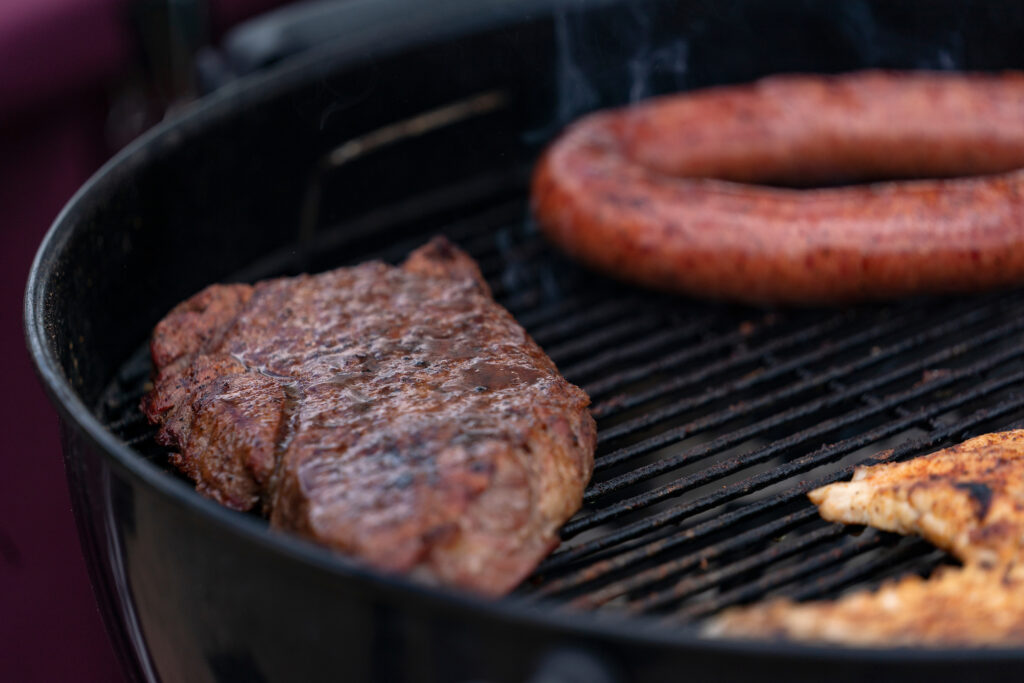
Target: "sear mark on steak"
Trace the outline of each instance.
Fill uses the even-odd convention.
[[[412,253],[401,268],[373,262],[316,275],[210,287],[177,306],[155,328],[151,343],[156,388],[141,401],[149,421],[160,426],[156,441],[172,450],[170,460],[193,480],[201,493],[239,511],[259,508],[275,528],[293,531],[386,570],[412,573],[432,581],[498,596],[514,588],[557,543],[557,528],[578,509],[593,466],[595,427],[584,392],[563,379],[550,359],[492,296],[473,259],[440,237]]]

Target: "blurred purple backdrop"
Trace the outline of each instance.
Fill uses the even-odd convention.
[[[56,417],[34,375],[23,341],[21,314],[24,287],[32,257],[44,233],[65,202],[126,136],[112,127],[111,106],[131,82],[146,87],[140,50],[130,17],[141,3],[130,0],[0,0],[0,283],[0,353],[11,364],[5,391],[0,392],[0,412],[5,440],[0,481],[0,681],[38,681],[115,682],[123,680],[92,595],[78,543],[66,487],[58,440]],[[227,28],[284,0],[213,0],[196,4],[207,10],[212,41]]]

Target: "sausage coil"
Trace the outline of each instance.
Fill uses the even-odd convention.
[[[654,99],[629,108],[595,113],[570,126],[543,154],[532,179],[533,209],[546,235],[566,252],[597,269],[637,284],[681,293],[747,302],[813,304],[896,297],[926,292],[969,291],[1024,282],[1024,170],[1024,74],[977,74],[860,72],[838,76],[787,76]],[[837,185],[881,178],[886,182]]]

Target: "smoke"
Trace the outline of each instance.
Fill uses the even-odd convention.
[[[933,13],[901,13],[899,6],[869,0],[854,2],[838,3],[822,10],[822,23],[832,28],[837,37],[850,46],[850,51],[857,59],[856,67],[863,68],[872,67],[938,70],[955,70],[968,68],[964,42],[964,26],[969,18],[970,3],[936,6]]]
[[[642,0],[556,0],[553,9],[555,48],[555,101],[550,120],[541,127],[526,134],[526,142],[543,142],[573,120],[594,109],[631,103],[659,94],[685,89],[688,70],[689,47],[686,39],[677,34],[664,36],[666,26],[659,24],[656,3]]]
[[[578,114],[595,106],[598,102],[597,92],[584,69],[582,61],[579,56],[585,16],[583,12],[587,3],[576,0],[559,0],[555,5],[554,19],[556,46],[556,84],[557,92],[556,123],[560,126],[575,118]]]
[[[634,103],[668,90],[677,91],[684,88],[687,71],[688,44],[685,39],[677,37],[667,41],[660,41],[654,32],[655,16],[644,3],[636,2],[625,5],[630,9],[630,21],[626,23],[624,39],[633,52],[628,61],[629,71],[629,103]]]
[[[646,44],[638,55],[629,61],[630,77],[629,102],[633,103],[660,93],[656,89],[654,83],[665,82],[667,75],[674,91],[684,89],[686,85],[688,44],[685,40],[677,40],[655,49]]]
[[[545,142],[572,121],[597,108],[620,106],[655,96],[702,86],[749,81],[774,72],[834,72],[868,68],[952,70],[970,68],[964,31],[971,31],[971,3],[941,2],[934,13],[912,12],[900,4],[879,0],[853,0],[822,3],[806,0],[586,0],[555,0],[552,8],[554,47],[554,97],[548,120],[524,137],[528,143]]]

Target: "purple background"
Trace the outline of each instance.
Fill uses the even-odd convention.
[[[0,248],[0,355],[11,365],[0,401],[4,449],[0,459],[0,681],[40,681],[115,682],[123,680],[92,595],[81,554],[67,492],[59,446],[56,416],[34,375],[22,338],[22,299],[29,266],[44,233],[67,199],[113,151],[108,123],[109,98],[131,75],[140,73],[136,44],[127,18],[128,0],[0,0]],[[214,38],[227,27],[283,0],[216,0],[209,9]]]

